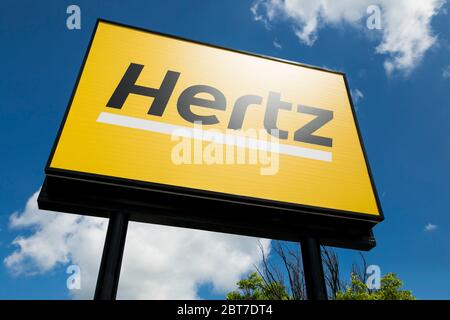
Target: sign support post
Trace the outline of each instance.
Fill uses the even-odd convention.
[[[100,267],[99,270],[94,298],[94,300],[115,300],[117,292],[123,254],[127,231],[128,223],[128,216],[122,212],[112,212],[109,220]]]
[[[303,267],[305,275],[305,280],[307,295],[308,300],[327,300],[327,294],[324,274],[321,255],[320,245],[318,241],[314,238],[308,237],[301,241],[301,250],[303,263]]]

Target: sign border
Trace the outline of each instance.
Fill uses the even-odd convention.
[[[377,191],[361,134],[359,124],[356,117],[354,105],[351,97],[348,82],[345,73],[309,65],[297,62],[255,53],[233,49],[163,33],[151,30],[115,22],[100,18],[98,18],[93,31],[81,65],[78,73],[76,82],[67,106],[49,157],[46,164],[45,171],[46,175],[50,176],[81,180],[97,183],[110,184],[128,188],[135,188],[176,194],[231,202],[242,202],[249,205],[277,208],[290,210],[308,212],[308,214],[361,221],[366,222],[371,222],[375,224],[384,220],[384,215],[378,195]],[[51,168],[50,166],[64,127],[88,57],[91,49],[92,43],[100,23],[110,24],[112,25],[183,41],[232,52],[269,60],[336,74],[342,75],[350,104],[353,120],[355,124],[361,149],[363,153],[365,163],[376,202],[379,215],[328,208],[260,198],[225,193],[157,183],[129,179],[75,171],[55,168]]]

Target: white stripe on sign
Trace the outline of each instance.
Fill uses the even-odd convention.
[[[160,133],[169,135],[186,137],[193,139],[231,145],[244,148],[253,149],[300,157],[328,162],[332,162],[332,152],[324,151],[301,147],[282,144],[241,136],[236,136],[213,131],[204,130],[196,128],[192,128],[132,117],[105,112],[101,112],[96,122],[131,128]]]

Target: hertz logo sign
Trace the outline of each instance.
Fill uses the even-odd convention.
[[[127,185],[128,181],[174,187],[239,197],[303,207],[330,210],[337,216],[356,215],[374,220],[382,218],[352,110],[345,78],[343,74],[233,51],[104,22],[99,22],[98,26],[63,126],[46,170],[48,175],[56,175],[60,172],[80,173],[84,177],[113,177],[118,184]],[[193,130],[196,123],[201,123],[203,128],[210,128],[238,134],[249,129],[260,130],[279,144],[279,170],[275,175],[263,176],[252,164],[228,165],[175,165],[170,156],[174,143],[169,135],[178,128]]]
[[[151,88],[135,84],[144,66],[137,64],[131,63],[107,105],[108,107],[121,109],[130,93],[154,98],[147,115],[162,117],[181,72],[168,71],[165,76],[159,88]],[[218,117],[214,115],[200,115],[193,112],[191,106],[198,106],[217,110],[226,111],[227,105],[226,96],[221,91],[214,87],[206,85],[193,85],[183,90],[176,103],[178,112],[182,118],[191,123],[199,122],[205,125],[212,125],[220,123]],[[311,133],[319,129],[333,118],[333,111],[308,106],[298,105],[297,110],[298,112],[317,116],[317,117],[295,131],[293,137],[295,141],[330,147],[332,146],[332,138],[316,136]],[[277,138],[288,139],[288,131],[279,129],[277,125],[278,114],[280,110],[292,110],[292,104],[281,100],[281,94],[277,92],[269,92],[265,108],[263,124],[268,133],[277,132]],[[262,96],[248,94],[239,97],[234,104],[228,124],[228,129],[240,130],[242,128],[246,112],[250,105],[256,105],[260,108],[263,100]],[[196,97],[202,94],[209,94],[213,100]]]

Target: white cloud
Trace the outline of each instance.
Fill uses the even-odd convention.
[[[211,283],[217,292],[224,292],[234,289],[236,281],[252,270],[254,265],[260,262],[260,254],[256,238],[138,223],[130,223],[129,226],[118,293],[118,299],[191,299],[198,298],[198,289],[201,284]],[[71,291],[75,298],[92,299],[107,225],[106,219],[51,212],[39,210],[36,203],[38,192],[27,201],[24,211],[11,214],[10,225],[12,229],[24,229],[32,232],[25,236],[18,236],[13,242],[17,249],[4,259],[5,265],[15,276],[41,274],[54,270],[58,265],[78,264],[81,269],[81,290]],[[270,250],[270,241],[263,238],[262,243],[266,250]]]
[[[428,49],[432,47],[436,40],[430,25],[432,18],[441,11],[445,0],[344,0],[337,1],[325,0],[311,1],[307,0],[259,0],[254,3],[251,10],[256,20],[264,20],[266,26],[277,19],[287,20],[293,23],[295,33],[301,42],[311,47],[318,38],[319,29],[326,26],[332,26],[349,25],[364,30],[366,23],[366,19],[370,16],[367,12],[367,8],[372,5],[377,5],[381,10],[381,30],[366,30],[381,33],[381,41],[375,48],[376,52],[387,56],[384,63],[385,70],[389,74],[398,71],[408,73],[419,63]]]
[[[276,40],[274,40],[273,43],[274,47],[276,47],[278,49],[282,49],[282,45]]]
[[[356,104],[357,103],[363,98],[364,98],[364,94],[358,89],[352,89],[351,91],[351,95],[354,103]]]
[[[429,223],[425,226],[424,231],[429,232],[431,232],[437,229],[438,227],[437,225],[430,223]]]
[[[259,21],[262,22],[266,29],[268,30],[270,29],[270,25],[268,20],[263,14],[259,14],[258,12],[258,8],[261,6],[265,6],[264,1],[262,0],[256,0],[250,8],[250,10],[252,14],[255,21]]]
[[[449,65],[445,67],[442,72],[442,76],[445,78],[450,78],[450,65]]]

